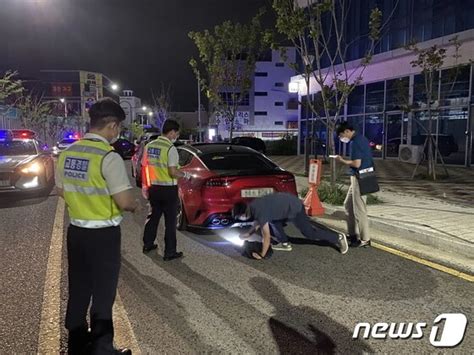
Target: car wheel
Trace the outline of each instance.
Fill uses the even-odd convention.
[[[178,204],[177,219],[177,229],[181,231],[187,230],[188,224],[185,212],[183,206],[182,200],[180,199]]]

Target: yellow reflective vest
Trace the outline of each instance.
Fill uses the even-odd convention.
[[[147,144],[145,148],[146,152],[145,172],[146,176],[146,180],[149,185],[172,186],[177,184],[177,180],[171,177],[168,170],[169,156],[168,157],[169,150],[173,147],[173,143],[169,140],[162,136],[160,136],[155,140]]]
[[[111,145],[99,140],[83,139],[69,146],[60,156],[58,162],[59,175],[63,177],[63,182],[64,198],[67,205],[70,218],[72,224],[79,227],[95,229],[119,225],[122,219],[122,214],[109,192],[106,181],[103,176],[101,168],[104,157],[114,149]]]

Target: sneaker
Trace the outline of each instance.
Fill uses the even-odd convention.
[[[339,235],[338,241],[339,249],[342,255],[347,253],[349,248],[347,239],[345,235],[341,233]]]
[[[358,242],[353,244],[352,246],[356,247],[357,248],[365,247],[369,247],[371,246],[371,242],[370,240],[366,241],[359,240]]]
[[[272,249],[276,250],[285,251],[292,251],[292,247],[291,243],[287,242],[283,243],[279,243],[274,245],[272,245]]]

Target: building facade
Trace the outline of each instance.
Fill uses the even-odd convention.
[[[386,159],[398,158],[400,144],[423,145],[427,133],[428,117],[424,76],[419,68],[413,67],[412,62],[417,56],[403,48],[414,40],[421,50],[435,45],[446,50],[446,56],[442,68],[435,74],[432,121],[441,156],[446,163],[467,166],[474,164],[473,139],[474,126],[473,105],[474,76],[471,62],[474,56],[474,1],[398,0],[369,1],[373,5],[377,4],[385,16],[392,14],[383,37],[377,46],[372,61],[363,74],[362,81],[350,95],[342,113],[341,121],[346,120],[367,137],[374,149],[374,156]],[[368,39],[363,34],[368,31],[370,9],[364,1],[351,1],[347,23],[348,52],[347,57],[349,70],[357,71],[358,59],[362,58],[368,47]],[[306,125],[314,125],[314,139],[327,143],[329,139],[336,139],[338,152],[344,153],[346,147],[334,137],[328,137],[323,117],[317,116],[300,104],[298,117],[299,123],[299,153],[304,154]],[[301,76],[294,76],[291,81],[299,84],[299,102],[304,103],[307,99],[305,82]],[[314,100],[320,90],[313,79],[310,85],[310,100]],[[457,51],[453,38],[461,45]],[[392,8],[397,3],[397,8]]]
[[[142,108],[141,98],[135,97],[132,90],[123,90],[122,94],[119,99],[120,99],[120,105],[124,110],[126,114],[126,118],[125,123],[126,125],[130,125],[142,116],[147,114]]]
[[[238,108],[237,116],[234,122],[234,136],[251,136],[269,140],[279,139],[288,134],[293,135],[297,133],[298,110],[297,95],[288,92],[288,82],[295,72],[287,63],[296,63],[296,52],[294,48],[287,48],[286,59],[282,58],[279,51],[270,51],[257,62],[252,87],[242,106]],[[214,116],[210,121],[215,133],[224,139],[229,137],[230,125],[224,118]]]

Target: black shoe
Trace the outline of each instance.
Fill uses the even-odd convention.
[[[147,253],[153,250],[157,249],[158,245],[156,244],[152,244],[154,245],[148,246],[144,245],[143,248],[143,253]]]
[[[89,353],[92,338],[87,326],[84,326],[73,329],[69,331],[68,342],[68,354],[73,355],[80,355]]]
[[[89,353],[94,355],[105,354],[113,354],[132,355],[132,351],[126,348],[122,349],[116,349],[113,344],[114,332],[113,324],[112,320],[97,320],[93,319],[91,324],[92,336],[92,341],[91,348]]]
[[[164,256],[163,259],[165,261],[169,261],[183,257],[183,252],[176,252],[175,254],[168,256]]]
[[[358,244],[359,240],[358,236],[357,235],[353,235],[347,234],[346,237],[348,242],[350,246],[354,246],[354,245]]]

